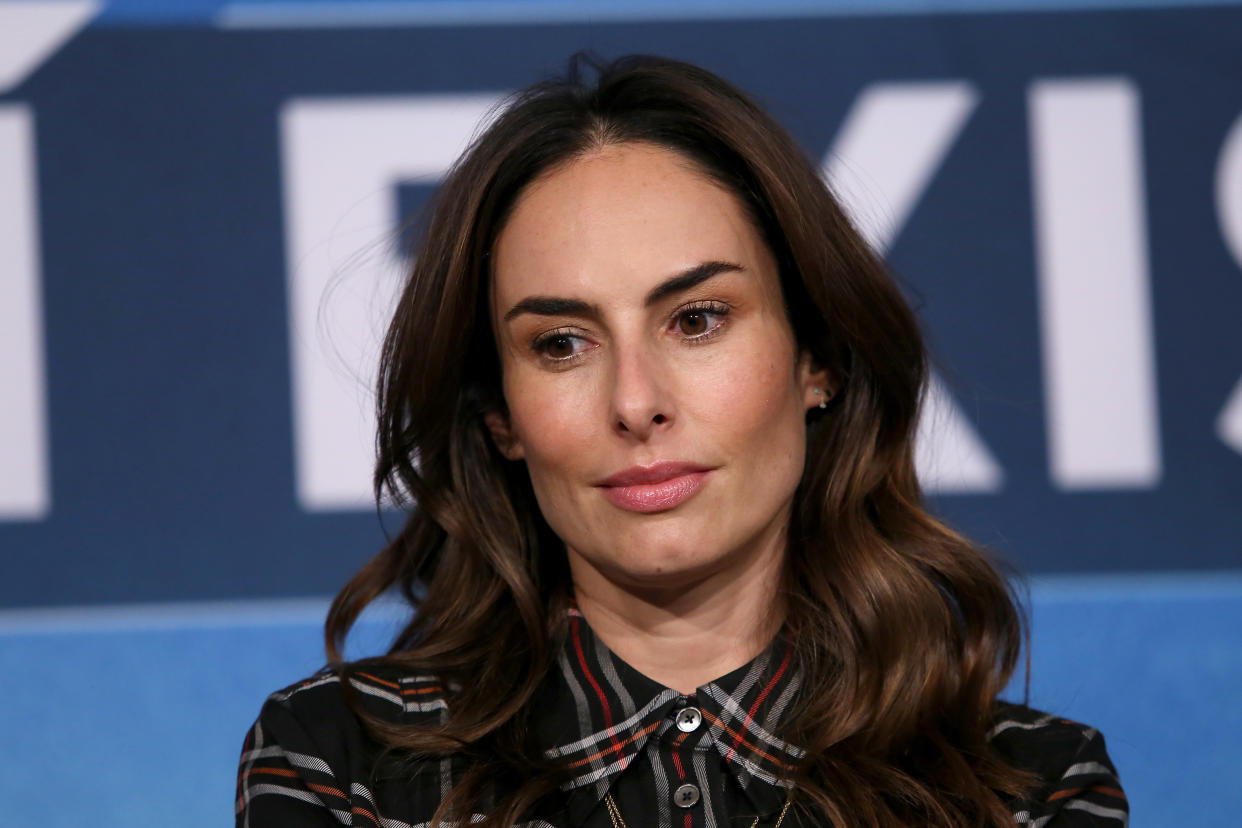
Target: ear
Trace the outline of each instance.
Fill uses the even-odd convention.
[[[802,392],[805,409],[809,411],[826,403],[836,394],[836,384],[835,380],[826,369],[820,366],[809,351],[803,350],[799,356],[796,370],[798,382]]]
[[[524,448],[521,441],[514,432],[507,412],[494,409],[487,412],[484,416],[484,420],[493,441],[499,451],[506,459],[514,461],[524,459]]]

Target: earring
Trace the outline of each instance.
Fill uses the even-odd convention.
[[[831,399],[831,394],[827,398],[821,399],[818,405],[819,408],[823,409],[827,408],[827,399]],[[813,392],[817,395],[824,395],[824,390],[817,388],[812,388]]]

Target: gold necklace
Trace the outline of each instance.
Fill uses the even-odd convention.
[[[610,792],[605,795],[605,801],[611,820],[613,828],[628,828]],[[774,828],[780,828],[780,827],[791,804],[789,799],[787,798],[775,824]],[[757,828],[759,822],[759,818],[757,815],[749,828]]]

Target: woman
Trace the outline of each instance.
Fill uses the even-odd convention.
[[[522,92],[477,139],[444,182],[385,342],[380,378],[377,489],[416,502],[401,533],[338,594],[325,627],[331,668],[270,698],[243,749],[237,806],[238,825],[436,825],[674,826],[1125,825],[1127,806],[1096,731],[997,700],[1020,656],[1022,620],[1005,581],[981,553],[922,509],[911,447],[927,367],[917,323],[896,287],[787,134],[742,94],[708,72],[666,59],[628,58],[602,68],[593,85],[573,77]],[[416,610],[386,657],[342,664],[341,642],[368,603],[395,587]]]

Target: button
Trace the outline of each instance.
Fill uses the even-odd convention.
[[[689,808],[697,804],[700,798],[700,792],[697,786],[688,783],[682,785],[677,788],[674,794],[674,803],[683,808]]]
[[[679,730],[687,733],[692,732],[698,728],[702,721],[702,715],[699,709],[695,707],[687,707],[678,712],[675,721]]]

